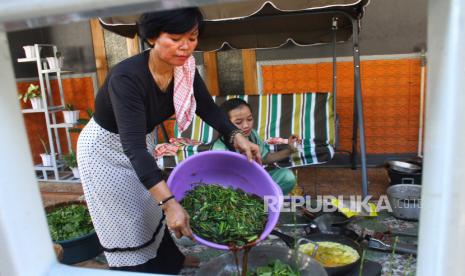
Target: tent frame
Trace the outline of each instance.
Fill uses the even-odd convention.
[[[332,44],[332,60],[333,70],[332,75],[333,104],[334,111],[336,118],[336,126],[339,122],[336,111],[337,79],[337,50],[336,52],[337,42],[338,18],[336,15],[346,16],[350,20],[352,27],[352,41],[353,57],[354,79],[354,102],[352,148],[350,155],[351,167],[354,171],[358,166],[358,156],[360,156],[361,163],[362,187],[362,195],[365,199],[368,195],[368,186],[367,167],[366,146],[362,99],[361,84],[360,61],[359,34],[360,19],[354,17],[349,13],[337,8],[334,9],[316,10],[303,11],[303,12],[315,14],[334,14],[331,27],[333,35]],[[357,153],[358,138],[360,138],[360,154]],[[336,133],[336,148],[337,146],[338,133]],[[167,132],[162,126],[163,133]]]
[[[360,138],[360,154],[362,182],[362,197],[365,198],[368,196],[368,188],[367,165],[365,132],[364,124],[363,107],[361,85],[360,60],[359,37],[359,33],[360,19],[352,17],[349,13],[335,9],[334,11],[310,11],[310,13],[325,13],[340,14],[347,17],[351,21],[352,27],[352,41],[353,57],[354,79],[354,103],[352,147],[351,156],[351,165],[354,170],[357,168],[357,146],[358,134]],[[336,49],[337,43],[337,17],[333,17],[332,29],[333,31],[333,49],[332,53],[333,67],[333,103],[335,116],[337,116],[336,109],[337,83],[337,53]],[[338,118],[336,117],[336,124],[338,124]]]

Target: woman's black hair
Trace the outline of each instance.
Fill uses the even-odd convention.
[[[164,32],[172,34],[182,34],[188,32],[196,26],[199,28],[199,33],[201,32],[203,25],[203,16],[198,8],[185,8],[181,9],[145,13],[140,16],[138,23],[139,36],[146,41],[151,38],[155,38],[159,36],[161,32]]]
[[[242,99],[238,98],[232,98],[234,99],[230,99],[221,104],[220,107],[226,114],[229,118],[229,112],[241,106],[247,106],[252,113],[252,109],[251,106],[247,102]]]

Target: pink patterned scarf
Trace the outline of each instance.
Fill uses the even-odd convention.
[[[195,58],[192,56],[190,56],[183,66],[175,67],[174,72],[174,85],[173,98],[177,124],[179,133],[180,133],[187,129],[192,121],[193,120],[196,108],[196,103],[194,95],[193,87],[196,67],[195,64]]]

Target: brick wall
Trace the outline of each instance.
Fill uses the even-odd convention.
[[[366,60],[361,62],[361,71],[367,152],[372,154],[401,153],[409,153],[416,152],[418,141],[418,127],[420,92],[420,60],[416,58],[393,60]],[[264,93],[288,93],[312,91],[317,92],[332,91],[332,63],[305,64],[267,65],[262,67],[262,76]],[[353,114],[353,99],[354,83],[352,62],[337,62],[337,112],[340,117],[340,131],[339,138],[341,150],[351,150]]]

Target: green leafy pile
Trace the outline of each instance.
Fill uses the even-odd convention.
[[[255,195],[250,195],[239,189],[225,188],[219,185],[196,184],[192,190],[188,191],[181,203],[190,215],[190,222],[193,232],[197,235],[209,241],[221,244],[239,247],[256,240],[263,231],[267,220],[263,199]]]
[[[258,267],[253,271],[249,273],[246,274],[249,276],[300,276],[300,272],[298,271],[293,270],[289,265],[284,263],[279,260],[277,260],[265,266],[262,266]]]
[[[94,229],[89,212],[85,205],[76,204],[72,204],[72,205],[61,207],[55,209],[51,212],[47,214],[47,220],[49,228],[53,241],[60,241],[67,240],[79,237],[88,234],[94,230]]]

